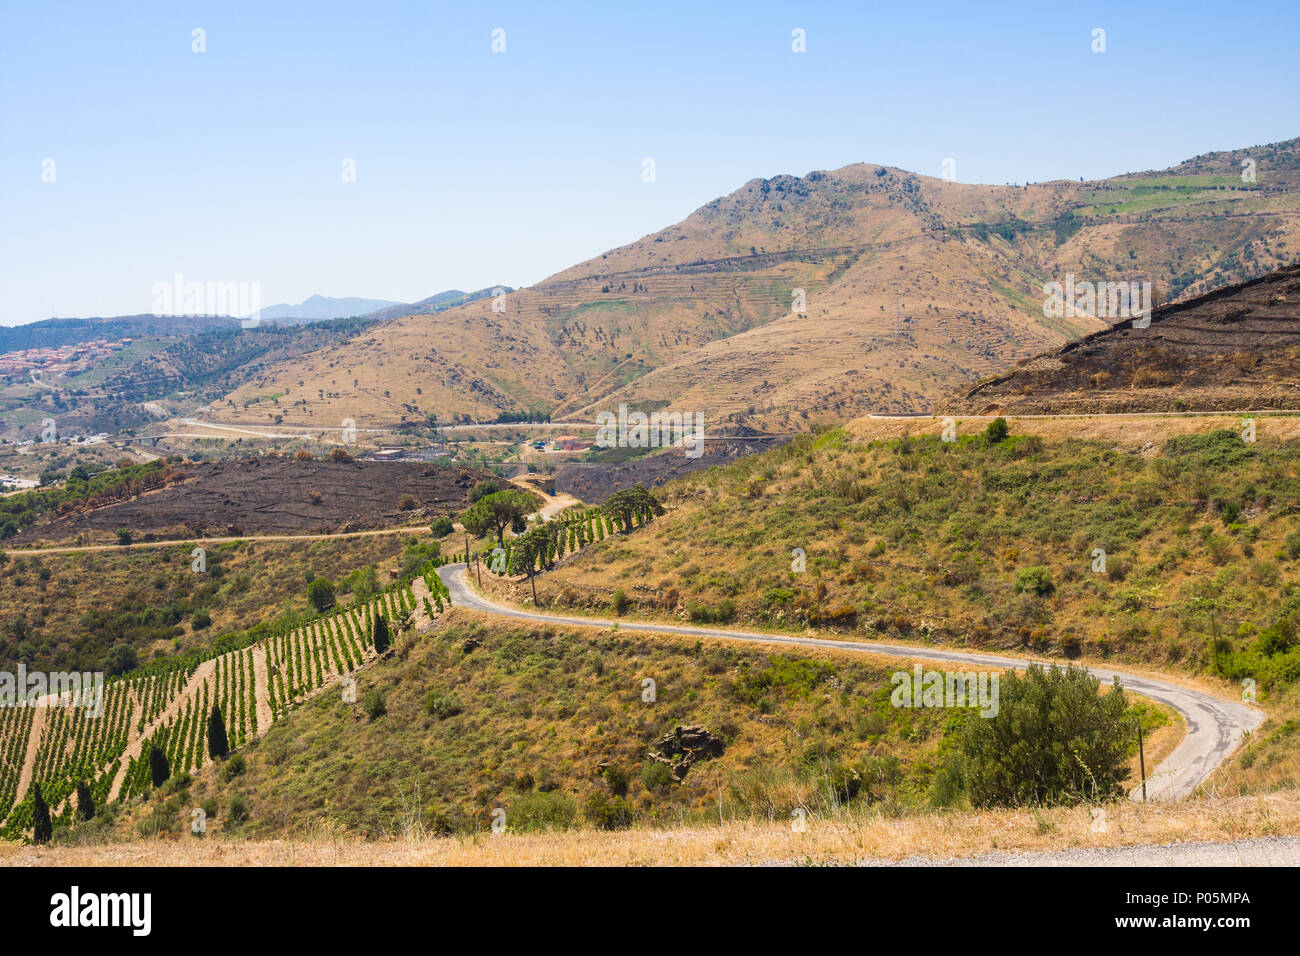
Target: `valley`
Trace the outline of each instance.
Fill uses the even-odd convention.
[[[936,849],[975,861],[997,852],[1135,848],[1177,833],[1216,841],[1300,835],[1294,731],[1300,707],[1297,490],[1297,271],[1287,237],[1300,211],[1297,140],[1248,150],[1267,176],[1250,184],[1233,175],[1247,151],[1210,153],[1169,169],[1092,182],[970,187],[873,164],[752,181],[672,226],[522,288],[445,294],[355,317],[312,319],[325,296],[282,310],[289,325],[233,329],[202,319],[187,327],[124,319],[46,326],[54,353],[16,334],[0,465],[37,486],[0,497],[0,653],[12,668],[105,672],[102,722],[66,705],[0,708],[0,834],[17,845],[33,842],[48,808],[49,847],[0,850],[5,859],[76,859],[94,845],[158,862],[181,840],[199,847],[187,860],[304,858],[496,862],[630,860],[624,830],[679,849],[646,851],[639,862],[788,862],[791,854],[837,863],[933,857]],[[945,680],[996,676],[1015,722],[949,704],[900,706],[890,689],[915,668]],[[1138,317],[1044,306],[1052,281],[1152,284],[1155,309]],[[600,429],[618,408],[703,416],[704,441],[690,447]],[[1069,753],[1028,717],[1036,702],[1079,717]],[[78,344],[107,329],[126,343],[76,365]],[[71,365],[23,380],[31,355]],[[1121,833],[1094,828],[1097,815],[1124,821]],[[213,745],[216,712],[230,752]]]

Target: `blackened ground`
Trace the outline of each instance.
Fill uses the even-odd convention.
[[[453,516],[467,506],[469,489],[477,482],[494,476],[476,469],[440,466],[420,462],[330,461],[269,457],[259,457],[180,466],[184,477],[165,488],[90,511],[66,515],[28,530],[18,540],[64,538],[84,532],[100,532],[126,528],[138,535],[147,532],[177,532],[189,536],[328,533],[420,524],[438,515]]]
[[[710,438],[706,431],[705,449],[697,458],[688,457],[681,447],[667,448],[653,454],[616,464],[592,463],[572,463],[559,466],[555,473],[557,490],[566,492],[589,504],[599,504],[615,492],[641,483],[650,488],[664,484],[668,480],[776,447],[788,442],[792,436],[728,437]]]

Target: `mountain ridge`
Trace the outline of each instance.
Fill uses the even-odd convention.
[[[1167,298],[1188,297],[1269,271],[1291,260],[1286,233],[1300,222],[1300,140],[1204,155],[1167,170],[1131,174],[1091,183],[1062,180],[1022,186],[970,186],[864,162],[808,175],[757,179],[700,207],[682,221],[568,268],[499,300],[464,303],[436,314],[392,318],[346,341],[272,369],[228,397],[246,422],[280,415],[304,424],[353,420],[380,423],[460,416],[490,420],[504,411],[543,410],[557,416],[590,416],[624,402],[648,409],[671,407],[775,429],[801,428],[870,411],[924,411],[962,382],[973,382],[1106,326],[1094,316],[1059,319],[1043,315],[1042,283],[1068,272],[1110,281],[1148,280]],[[1258,182],[1242,182],[1240,160],[1249,153],[1258,164]],[[793,308],[799,288],[806,297],[802,314]]]

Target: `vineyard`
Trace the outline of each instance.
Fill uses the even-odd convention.
[[[445,564],[466,560],[470,553],[434,558],[408,579],[401,579],[365,600],[328,610],[272,631],[260,626],[240,637],[222,636],[211,650],[158,661],[105,682],[100,713],[46,698],[32,705],[0,708],[0,839],[23,840],[32,830],[34,784],[38,784],[55,827],[70,825],[76,810],[72,796],[84,781],[96,806],[146,795],[155,784],[149,755],[156,749],[165,758],[168,774],[193,773],[210,761],[207,730],[214,707],[220,710],[230,749],[236,749],[266,733],[272,724],[324,689],[337,686],[379,655],[374,639],[378,618],[397,630],[426,626],[450,606],[450,593],[436,571]],[[613,534],[631,531],[663,513],[663,506],[640,485],[614,494],[598,509],[571,508],[550,521],[535,521],[524,532],[474,556],[486,558],[490,573],[532,575],[570,553]]]
[[[450,605],[450,596],[435,570],[451,559],[438,558],[410,580],[399,581],[365,601],[330,610],[273,633],[245,639],[240,646],[225,646],[155,663],[104,682],[102,708],[78,707],[46,697],[28,706],[0,707],[0,838],[19,841],[30,834],[33,816],[33,784],[39,784],[55,827],[70,825],[75,811],[73,796],[79,782],[87,782],[95,805],[134,798],[152,789],[149,754],[154,746],[163,752],[171,774],[199,771],[210,759],[207,744],[208,717],[215,705],[221,709],[231,750],[238,748],[264,734],[271,725],[314,694],[337,684],[377,657],[373,638],[376,618],[383,617],[393,629],[425,625]]]
[[[614,493],[601,507],[588,509],[574,508],[560,514],[553,521],[533,523],[521,536],[505,539],[503,547],[481,552],[490,572],[503,576],[510,574],[533,574],[538,570],[548,568],[565,555],[616,533],[630,531],[663,514],[663,507],[655,497],[641,485]]]

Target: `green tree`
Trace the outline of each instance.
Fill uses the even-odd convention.
[[[48,843],[52,836],[52,825],[49,807],[42,794],[39,783],[34,783],[33,788],[33,803],[32,808],[33,830],[33,841],[38,844]]]
[[[216,759],[225,758],[229,752],[229,746],[227,734],[222,714],[219,705],[214,704],[209,718],[207,735],[208,751],[211,758]]]
[[[1009,434],[1009,430],[1007,422],[1005,418],[999,417],[991,421],[987,427],[984,436],[987,444],[991,446],[998,444],[1007,438]]]
[[[471,488],[469,495],[469,504],[474,504],[487,495],[501,491],[505,489],[501,483],[495,480],[488,479],[477,483]]]
[[[540,505],[540,499],[535,495],[519,490],[507,490],[487,494],[474,503],[460,518],[462,525],[474,536],[484,536],[495,531],[499,547],[504,545],[504,533],[507,527],[515,526]]]
[[[162,786],[170,776],[170,766],[164,753],[158,746],[154,745],[150,749],[148,757],[152,784],[156,788]]]
[[[547,524],[539,522],[535,524],[513,542],[514,546],[511,553],[514,573],[522,571],[528,575],[533,594],[534,606],[537,602],[535,575],[539,566],[544,565],[550,553],[549,545],[551,530]]]
[[[1127,699],[1117,679],[1110,693],[1100,694],[1100,682],[1086,671],[1075,667],[1046,669],[1034,663],[1021,677],[1010,671],[1000,677],[997,714],[987,718],[966,712],[956,733],[961,774],[973,807],[1057,804],[1109,800],[1123,795],[1133,727],[1126,717]]]
[[[132,670],[137,666],[138,660],[137,653],[134,647],[129,644],[121,643],[112,647],[104,656],[101,665],[107,676],[114,676]]]
[[[372,638],[375,650],[377,654],[383,654],[389,649],[391,642],[389,628],[384,616],[377,615],[374,621]]]
[[[353,594],[357,602],[364,602],[380,590],[377,568],[372,564],[361,568],[356,568],[345,577],[340,583],[340,588]]]
[[[607,499],[603,507],[604,512],[626,531],[634,525],[664,513],[664,508],[657,498],[646,489],[641,483],[633,487],[616,492]]]
[[[84,821],[90,820],[95,815],[95,808],[93,798],[88,784],[84,779],[77,783],[76,793],[77,803],[76,802],[77,817]]]
[[[307,593],[309,600],[314,608],[319,612],[323,612],[334,606],[336,599],[334,587],[328,580],[322,577],[316,577],[308,584]]]

